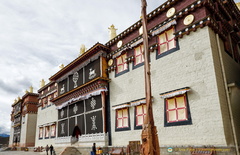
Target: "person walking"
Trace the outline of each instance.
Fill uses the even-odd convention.
[[[53,155],[52,153],[53,153],[54,148],[51,144],[50,147],[50,154]]]
[[[93,143],[92,150],[92,155],[96,155],[96,145],[97,144]]]
[[[49,147],[50,146],[46,145],[45,150],[46,150],[46,154],[48,155]]]

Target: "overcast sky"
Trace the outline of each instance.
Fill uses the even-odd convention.
[[[108,27],[113,23],[117,29],[117,33],[120,33],[139,20],[141,11],[141,0],[79,0],[0,0],[0,55],[1,53],[0,67],[0,133],[9,133],[11,124],[10,119],[10,114],[12,109],[11,105],[18,96],[22,97],[27,89],[32,85],[35,93],[39,88],[40,80],[43,79],[48,82],[48,78],[59,70],[58,66],[62,63],[66,65],[76,58],[79,53],[80,44],[85,44],[88,49],[98,42],[105,44],[108,40]],[[147,11],[150,12],[166,1],[164,0],[147,0],[148,4]],[[234,1],[239,2],[240,0]]]

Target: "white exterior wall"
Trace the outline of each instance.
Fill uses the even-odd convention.
[[[26,114],[27,118],[27,121],[25,122],[27,125],[27,130],[26,137],[27,135],[26,143],[27,145],[34,146],[35,142],[36,128],[36,126],[37,114]]]
[[[22,118],[21,127],[21,132],[20,143],[20,147],[33,146],[34,146],[35,140],[36,126],[37,114],[26,114],[25,117],[25,121],[23,124],[23,120]]]
[[[27,129],[27,125],[28,115],[25,115],[25,121],[23,124],[22,120],[23,122],[23,116],[20,117],[22,117],[21,120],[22,118],[21,123],[21,127],[20,142],[20,147],[25,147],[26,141],[27,136],[26,138]]]
[[[39,107],[38,110],[37,124],[36,129],[35,147],[41,146],[45,147],[48,143],[49,147],[52,143],[54,146],[55,142],[55,138],[44,139],[45,131],[43,131],[43,139],[39,139],[39,126],[43,125],[43,126],[49,123],[57,122],[58,118],[58,112],[55,106],[56,105],[51,105],[51,106],[46,108],[42,110],[42,107]],[[56,123],[56,127],[57,129],[57,124]],[[57,130],[56,131],[56,136],[57,134]]]
[[[131,62],[129,68],[129,72],[115,78],[115,73],[113,72],[112,71],[109,75],[109,79],[110,77],[111,81],[109,85],[110,89],[110,109],[112,108],[111,106],[116,105],[143,98],[145,97],[144,85],[144,68],[143,66],[136,69],[132,70],[132,64]],[[115,146],[126,146],[130,140],[133,141],[138,141],[140,140],[141,130],[134,130],[134,109],[132,106],[129,110],[130,124],[131,130],[115,132],[115,122],[116,112],[115,110],[111,110],[111,121],[112,141],[112,145]]]
[[[223,123],[219,101],[217,84],[209,35],[209,29],[205,27],[187,35],[179,39],[180,50],[156,60],[156,52],[151,53],[151,67],[152,89],[152,96],[154,97],[153,108],[153,112],[161,146],[170,145],[213,145],[226,146],[226,142],[224,132]],[[111,80],[110,85],[110,100],[111,106],[120,104],[145,97],[144,90],[144,79],[143,66],[132,71],[132,63],[130,63],[130,71],[116,78],[114,72],[110,72],[109,76]],[[169,127],[164,127],[164,100],[160,98],[159,94],[177,89],[190,86],[191,90],[188,94],[188,99],[192,121],[192,125],[185,125]],[[130,107],[130,121],[131,130],[115,132],[115,111],[111,110],[112,146],[126,146],[128,141],[141,140],[141,130],[134,130],[134,107]]]
[[[14,133],[13,130],[14,132],[13,126],[13,122],[11,121],[10,133],[9,140],[9,147],[12,147],[13,145],[13,137]]]
[[[227,106],[231,105],[232,115],[234,121],[234,125],[236,134],[237,142],[238,140],[238,146],[240,143],[240,132],[239,134],[240,126],[240,112],[239,114],[240,108],[240,90],[239,86],[240,82],[240,64],[238,63],[232,58],[224,51],[224,45],[222,41],[220,41],[220,45],[222,58],[222,62],[224,66],[224,68],[223,72],[225,72],[226,80],[226,84],[228,85],[230,84],[230,87],[227,88],[227,92],[229,93],[229,105],[227,105]],[[232,121],[228,120],[230,121],[226,121],[225,126],[231,126],[232,128],[232,124],[229,123]],[[225,115],[227,115],[225,117],[229,118],[230,115],[228,110]],[[230,140],[230,143],[233,144],[232,140]],[[226,108],[225,111],[229,109],[230,108]],[[227,134],[234,134],[231,132]],[[233,84],[235,84],[235,86],[231,86]]]

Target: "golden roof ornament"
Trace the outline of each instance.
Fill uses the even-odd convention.
[[[172,8],[171,8],[167,11],[166,16],[169,18],[173,16],[175,14],[176,10],[173,6]]]
[[[117,30],[113,24],[108,28],[109,30],[109,38],[110,40],[116,37],[117,36],[116,31]]]
[[[240,2],[239,2],[235,4],[237,5],[237,6],[240,11]]]
[[[18,96],[17,101],[20,101],[21,98]]]
[[[63,69],[64,68],[64,64],[60,64],[59,67],[59,69]]]
[[[32,93],[33,93],[33,87],[31,85],[29,88],[29,92]]]
[[[191,14],[185,17],[183,23],[185,24],[183,25],[187,25],[186,26],[191,24],[194,20],[194,15]]]
[[[40,82],[40,87],[43,88],[41,87],[45,86],[45,82],[43,78]]]
[[[14,99],[14,103],[17,103],[17,99]]]
[[[28,92],[28,90],[25,90],[26,95]]]
[[[86,48],[84,44],[81,44],[80,48],[80,52],[79,56],[83,54],[86,50]]]

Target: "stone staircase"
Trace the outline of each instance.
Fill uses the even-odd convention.
[[[76,147],[71,147],[73,146],[69,147],[66,147],[59,155],[82,155],[82,153],[80,153]],[[57,152],[56,150],[56,155],[58,155],[58,150]]]

